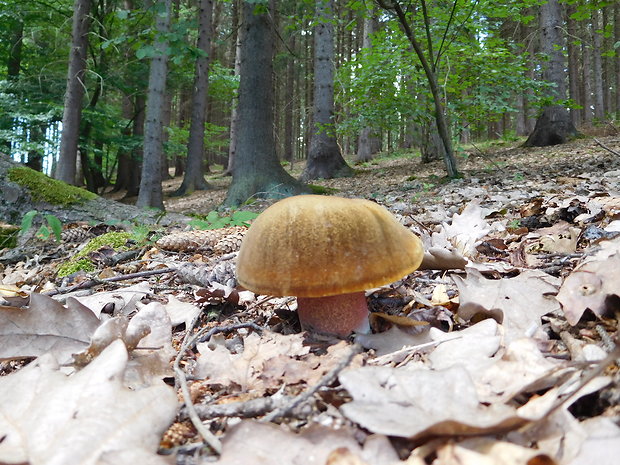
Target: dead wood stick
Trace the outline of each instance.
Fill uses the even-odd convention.
[[[152,270],[116,276],[110,278],[100,279],[91,279],[75,285],[44,292],[42,294],[50,296],[72,292],[77,290],[86,289],[96,286],[96,285],[133,279],[138,278],[149,277],[155,275],[168,273],[176,271],[174,268],[163,268],[161,269]]]
[[[259,331],[263,329],[254,323],[245,323],[223,327],[209,328],[203,328],[194,335],[190,336],[193,328],[194,328],[199,317],[195,317],[187,331],[182,346],[178,353],[173,365],[176,383],[181,390],[186,408],[187,415],[198,432],[204,440],[218,455],[221,454],[222,446],[220,440],[204,426],[195,406],[192,401],[186,377],[184,372],[180,367],[180,362],[186,351],[193,347],[201,340],[208,340],[213,335],[220,332],[226,332],[242,328],[246,328],[250,327]],[[208,335],[204,336],[205,332]]]
[[[362,348],[360,344],[355,343],[351,347],[349,354],[345,357],[331,370],[319,380],[319,382],[311,388],[297,396],[288,404],[271,412],[260,420],[262,422],[271,422],[286,415],[295,408],[309,399],[322,387],[330,384],[335,380],[337,376],[352,360],[361,350]]]
[[[603,148],[608,151],[617,156],[620,156],[620,153],[608,147],[596,138],[594,138],[594,141]]]

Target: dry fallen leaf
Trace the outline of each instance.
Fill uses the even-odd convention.
[[[68,362],[72,354],[81,350],[88,346],[91,337],[101,322],[92,311],[72,298],[68,298],[66,307],[51,298],[41,294],[33,293],[30,299],[30,304],[27,308],[0,307],[0,359],[9,359],[29,357],[36,357],[48,352],[52,353],[60,363]]]
[[[532,335],[541,325],[541,316],[559,309],[558,301],[546,295],[556,294],[558,287],[558,279],[537,270],[527,270],[512,278],[490,279],[486,278],[478,271],[467,267],[467,277],[451,275],[459,290],[460,302],[458,315],[465,320],[469,320],[476,315],[490,316],[503,325],[506,343],[520,337]]]
[[[610,308],[614,307],[614,299],[620,298],[620,238],[612,241],[604,241],[605,247],[593,256],[588,258],[571,273],[564,281],[557,296],[557,300],[561,303],[564,313],[569,324],[576,325],[585,311],[589,309],[596,315],[601,316]]]
[[[44,355],[19,371],[0,378],[0,448],[0,463],[63,464],[95,465],[105,454],[114,453],[121,457],[123,451],[143,451],[143,456],[150,456],[157,461],[155,453],[161,436],[176,414],[177,400],[173,390],[161,382],[141,390],[131,390],[122,385],[123,375],[128,363],[128,353],[120,339],[112,344],[88,366],[71,376],[64,375],[51,354]],[[130,459],[125,461],[115,461],[117,465],[137,465]]]
[[[224,438],[222,454],[216,465],[325,465],[328,459],[338,460],[338,450],[344,458],[361,461],[373,465],[394,465],[400,462],[396,453],[385,436],[370,436],[366,440],[363,448],[359,445],[352,432],[345,429],[336,430],[315,424],[297,434],[289,432],[282,427],[271,424],[264,424],[249,420],[244,420],[230,430]],[[343,462],[336,461],[329,463],[344,465]],[[347,449],[348,453],[343,453],[342,449]]]

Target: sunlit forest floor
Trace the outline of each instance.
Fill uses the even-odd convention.
[[[521,148],[522,141],[495,141],[465,146],[458,149],[457,158],[462,178],[451,182],[446,179],[442,160],[422,164],[418,153],[408,152],[382,153],[370,162],[354,165],[352,160],[348,160],[357,172],[353,177],[314,181],[312,185],[326,188],[327,192],[340,196],[370,198],[388,206],[395,204],[409,204],[423,210],[430,205],[436,205],[440,196],[446,204],[445,192],[450,192],[458,196],[458,191],[476,186],[492,190],[508,183],[514,187],[521,185],[531,191],[551,180],[564,184],[575,185],[580,174],[584,172],[603,173],[617,169],[620,165],[620,133],[613,135],[588,136],[563,145],[540,148]],[[173,197],[169,196],[180,184],[183,178],[173,178],[164,182],[165,200],[166,209],[173,212],[205,214],[219,206],[225,198],[232,177],[222,175],[222,167],[216,165],[207,178],[212,190],[199,191],[183,197]],[[303,171],[304,162],[300,161],[286,168],[295,178]],[[262,202],[253,202],[247,208],[261,210],[266,205]],[[466,201],[469,194],[464,192],[461,201]]]

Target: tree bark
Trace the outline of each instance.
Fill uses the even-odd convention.
[[[549,97],[556,101],[566,99],[566,86],[565,81],[566,75],[563,51],[563,38],[561,34],[563,25],[561,7],[557,0],[548,0],[546,4],[541,5],[539,18],[541,31],[540,38],[542,51],[548,58],[547,66],[543,70],[543,79],[555,86],[549,90]],[[564,143],[577,134],[577,131],[566,108],[560,104],[555,103],[545,107],[541,116],[537,119],[535,128],[523,146],[546,146]]]
[[[602,12],[598,9],[592,11],[591,21],[592,19],[593,50],[593,83],[594,105],[594,117],[600,122],[605,119],[604,104],[604,95],[605,93],[603,85],[602,44],[602,34],[600,31],[602,27]]]
[[[334,28],[332,23],[333,19],[333,0],[316,0],[316,25],[313,30],[315,51],[314,66],[313,130],[311,137],[307,163],[300,179],[306,180],[339,177],[352,175],[353,171],[343,158],[336,140],[334,129]]]
[[[162,186],[161,164],[163,153],[163,117],[165,98],[167,71],[167,39],[165,38],[169,31],[170,25],[171,0],[164,0],[160,3],[164,6],[164,12],[157,14],[155,47],[156,53],[151,59],[145,120],[144,153],[140,189],[136,205],[140,207],[151,207],[164,210]]]
[[[232,107],[230,121],[230,132],[229,130],[230,139],[227,168],[225,174],[232,175],[234,168],[234,164],[236,155],[237,133],[237,129],[239,116],[238,111],[238,98],[236,95],[231,103]],[[235,45],[234,72],[235,76],[240,76],[241,46],[241,34],[237,33]],[[235,26],[238,31],[237,27],[240,23],[238,10],[236,14],[237,18],[237,22]],[[238,0],[234,2],[238,9],[240,9]]]
[[[569,94],[569,98],[576,104],[580,104],[581,100],[579,93],[580,85],[579,60],[579,51],[575,43],[577,36],[577,30],[576,21],[571,17],[576,11],[576,5],[567,5],[567,25],[568,39],[567,43],[568,61]],[[570,111],[571,118],[575,126],[581,125],[581,110],[577,108],[571,108]]]
[[[61,137],[59,161],[56,170],[56,178],[72,185],[76,184],[76,165],[83,96],[84,95],[86,62],[88,39],[87,35],[90,27],[90,18],[91,0],[75,0],[73,10],[72,35],[71,51],[69,57],[68,72],[62,123],[63,128]]]
[[[377,131],[368,126],[361,129],[358,139],[356,156],[355,161],[359,163],[371,160],[374,155],[381,150],[381,139],[377,135]],[[372,48],[372,36],[378,29],[378,22],[374,10],[369,8],[364,19],[363,28],[363,38],[362,49],[369,53]]]
[[[184,179],[181,185],[174,195],[182,195],[197,190],[205,190],[210,187],[204,178],[204,163],[205,153],[204,146],[205,124],[210,59],[211,51],[211,28],[213,8],[213,0],[200,0],[199,7],[199,31],[197,47],[204,54],[197,58],[196,62],[194,82],[194,92],[192,100],[192,112],[188,145],[187,164]]]
[[[242,5],[242,14],[240,58],[240,78],[238,112],[238,118],[236,128],[236,149],[233,167],[233,178],[224,204],[228,206],[237,206],[254,197],[265,198],[279,198],[302,193],[309,191],[301,183],[290,176],[282,167],[277,157],[273,131],[273,94],[272,79],[273,65],[272,61],[274,36],[271,30],[268,12],[255,12],[254,3],[244,1]]]

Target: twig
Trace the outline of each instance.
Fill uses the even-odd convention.
[[[594,141],[603,148],[608,151],[617,156],[620,156],[620,153],[608,147],[601,142],[596,138],[594,138]]]
[[[219,417],[232,417],[251,418],[263,415],[272,411],[280,405],[290,402],[293,398],[286,396],[279,398],[273,396],[269,397],[262,397],[241,402],[234,402],[225,404],[205,405],[196,405],[195,409],[201,419],[204,420]],[[183,420],[187,418],[187,413],[184,408],[180,414],[180,419]]]
[[[351,362],[355,355],[362,351],[362,346],[356,343],[351,346],[350,353],[339,362],[338,365],[331,370],[319,380],[319,382],[311,388],[297,396],[288,404],[273,411],[261,419],[260,421],[265,423],[274,421],[274,420],[284,416],[301,404],[305,402],[310,398],[321,388],[332,383],[340,372]]]
[[[77,290],[86,289],[96,286],[96,285],[133,279],[147,277],[155,275],[169,273],[177,270],[170,268],[162,268],[164,269],[159,269],[140,272],[116,276],[110,278],[100,279],[91,279],[70,287],[64,287],[49,291],[43,292],[44,295],[50,296],[72,292]]]
[[[178,353],[173,365],[176,381],[181,390],[187,413],[193,425],[204,440],[217,454],[221,454],[222,446],[218,438],[205,427],[200,418],[192,401],[186,377],[184,372],[180,367],[180,362],[186,351],[193,347],[202,340],[208,340],[215,334],[223,332],[227,332],[243,328],[252,328],[258,331],[263,331],[260,327],[254,323],[245,323],[223,327],[207,328],[203,328],[194,335],[190,337],[191,330],[193,329],[199,317],[196,317],[188,329],[181,348]]]

